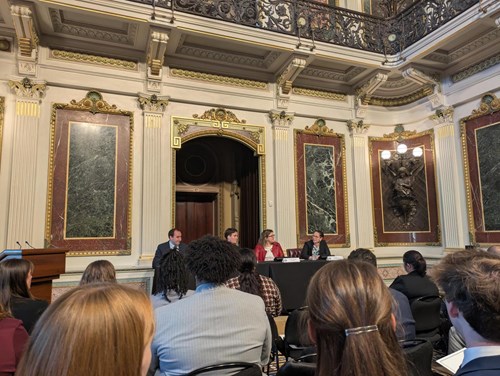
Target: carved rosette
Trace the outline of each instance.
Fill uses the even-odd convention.
[[[15,92],[16,96],[21,98],[34,99],[40,99],[44,96],[46,88],[46,81],[35,82],[26,77],[20,81],[9,81],[8,84],[11,89]]]
[[[149,112],[156,112],[160,113],[165,111],[165,110],[168,105],[170,97],[166,96],[164,97],[160,97],[154,94],[150,96],[143,94],[139,94],[138,99],[139,104],[142,110]]]

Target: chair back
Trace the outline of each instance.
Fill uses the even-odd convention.
[[[408,376],[433,376],[432,367],[433,348],[432,344],[428,341],[424,339],[401,341],[400,344],[403,350],[408,368]]]
[[[291,312],[286,322],[285,327],[284,344],[285,342],[285,356],[295,358],[299,357],[305,349],[313,345],[308,336],[307,329],[307,323],[306,319],[307,315],[307,307],[301,307]]]
[[[269,367],[272,362],[276,360],[276,369],[279,369],[279,355],[280,349],[283,349],[284,347],[283,341],[278,332],[277,326],[273,316],[269,314],[267,314],[271,330],[272,338],[272,344],[270,356],[270,360],[268,366],[268,375],[269,373]]]
[[[286,362],[284,366],[279,369],[276,376],[314,376],[316,371],[316,364],[312,363],[306,363],[293,360]]]
[[[432,295],[433,296],[423,296],[415,299],[411,302],[410,306],[415,322],[415,327],[417,335],[422,334],[434,334],[438,332],[441,323],[440,314],[441,304],[442,302],[440,297]]]
[[[224,363],[203,367],[195,370],[187,374],[187,376],[192,376],[201,374],[206,373],[213,372],[230,369],[236,370],[240,370],[239,372],[234,374],[234,376],[262,376],[262,371],[259,365],[253,363],[241,362],[231,362],[229,363]]]
[[[292,248],[290,249],[286,249],[287,257],[299,257],[300,259],[302,249],[298,248]]]

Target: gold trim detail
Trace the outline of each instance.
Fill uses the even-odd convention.
[[[9,86],[15,93],[19,97],[33,99],[38,99],[42,98],[44,94],[46,89],[46,85],[45,80],[37,83],[26,77],[23,80],[19,81],[13,81],[11,80],[7,82]]]
[[[326,126],[326,122],[325,120],[320,118],[315,121],[312,126],[306,126],[304,130],[296,130],[299,132],[309,134],[313,134],[319,136],[339,136],[339,135],[335,133],[332,129],[330,129]]]
[[[150,112],[156,112],[160,113],[165,111],[166,107],[168,106],[170,97],[159,97],[155,94],[149,96],[146,94],[139,94],[138,99],[139,104],[142,110]]]
[[[462,152],[464,168],[464,178],[466,197],[466,201],[469,232],[469,241],[474,244],[476,240],[475,233],[475,229],[473,209],[472,192],[470,176],[470,167],[467,150],[466,123],[467,121],[478,118],[482,116],[496,112],[500,110],[500,99],[498,99],[494,93],[487,93],[482,97],[478,108],[472,111],[472,114],[459,120],[460,128],[460,133],[462,144]]]
[[[138,66],[137,62],[101,56],[69,51],[52,49],[50,51],[50,57],[57,60],[61,60],[82,63],[86,63],[90,64],[122,69],[134,71],[138,71]]]
[[[338,101],[347,101],[347,96],[345,93],[333,92],[323,91],[304,88],[298,87],[292,87],[292,93],[297,95],[308,96],[312,97]]]
[[[128,156],[129,170],[127,181],[129,188],[127,215],[127,250],[93,250],[71,251],[66,254],[69,256],[104,256],[131,255],[132,207],[133,187],[132,183],[133,173],[133,150],[134,128],[134,121],[133,112],[124,110],[117,109],[116,105],[111,105],[106,102],[100,92],[94,90],[87,92],[86,97],[79,101],[73,99],[69,104],[57,103],[52,104],[52,109],[50,123],[51,130],[50,134],[48,178],[47,189],[46,218],[44,247],[47,248],[51,246],[51,226],[53,195],[53,184],[55,140],[56,130],[57,110],[71,110],[88,111],[94,114],[99,113],[118,114],[128,116],[130,129],[129,152]]]
[[[211,74],[192,71],[179,69],[170,69],[170,76],[175,77],[212,82],[219,84],[233,86],[256,89],[263,90],[268,90],[268,83],[264,82],[243,79],[232,77]]]
[[[409,95],[400,97],[392,98],[372,97],[366,100],[366,105],[372,105],[388,107],[394,107],[409,104],[433,94],[433,87],[429,85],[424,87]]]
[[[247,123],[245,119],[239,120],[236,115],[232,112],[223,108],[212,108],[212,109],[205,111],[201,116],[196,114],[193,115],[193,118],[197,119],[212,120],[223,122],[230,122],[243,124]]]

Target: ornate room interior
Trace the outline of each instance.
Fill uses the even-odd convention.
[[[87,263],[105,257],[117,267],[119,279],[149,288],[152,276],[151,262],[157,245],[168,240],[167,230],[179,225],[187,242],[207,232],[221,237],[226,227],[239,227],[241,246],[253,247],[261,230],[272,228],[283,248],[298,248],[321,226],[332,254],[344,256],[359,246],[375,250],[381,275],[388,283],[401,273],[401,254],[410,249],[419,249],[431,265],[446,253],[469,246],[500,244],[499,189],[500,103],[500,2],[493,0],[398,1],[342,0],[335,1],[123,0],[5,0],[0,2],[0,248],[9,250],[27,242],[36,248],[60,247],[69,249],[65,273],[55,283],[54,295],[76,284]]]

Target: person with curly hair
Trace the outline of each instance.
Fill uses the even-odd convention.
[[[269,360],[271,345],[271,334],[268,318],[266,314],[263,300],[259,297],[226,287],[224,283],[233,274],[240,263],[239,255],[227,241],[211,236],[206,236],[190,243],[186,261],[188,270],[195,276],[197,285],[195,293],[187,299],[181,299],[177,303],[155,309],[157,327],[152,346],[153,360],[150,369],[150,375],[159,369],[161,373],[173,376],[187,374],[195,369],[220,363],[235,362],[247,362],[265,366]],[[217,375],[229,375],[235,372],[221,370]]]

